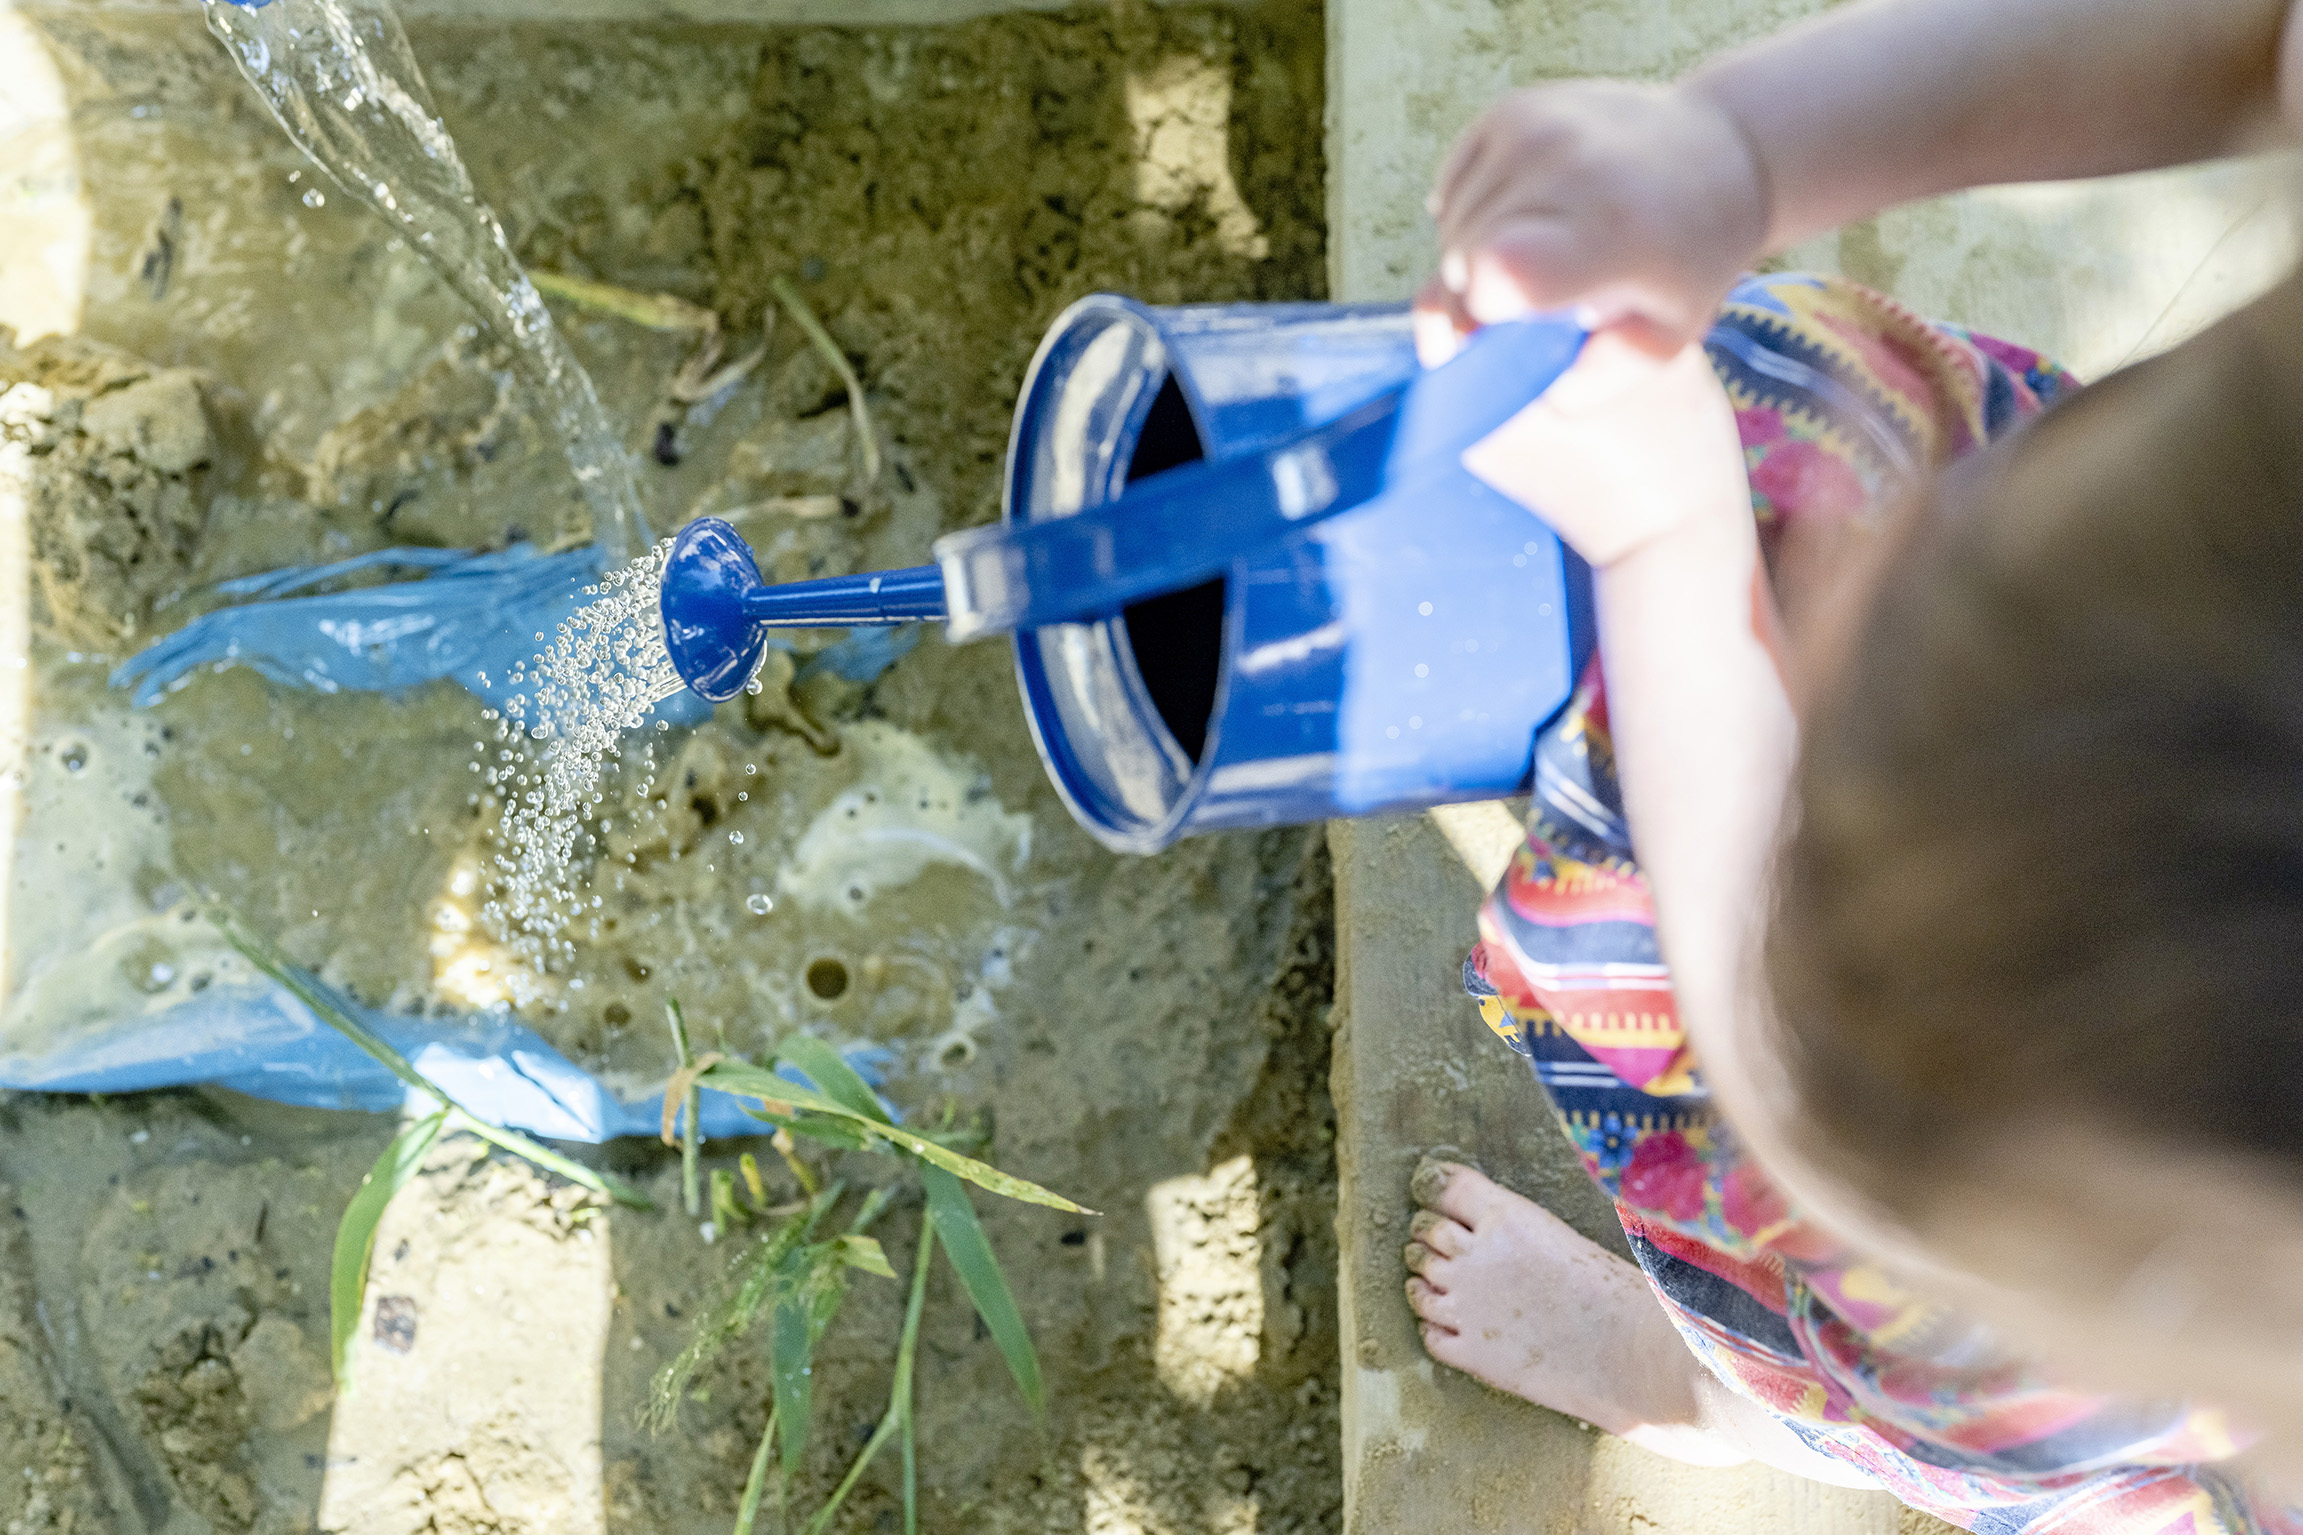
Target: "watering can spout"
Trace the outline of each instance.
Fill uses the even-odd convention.
[[[946,617],[942,574],[932,566],[773,585],[763,582],[750,549],[727,521],[706,517],[687,524],[675,539],[663,572],[660,604],[666,644],[676,670],[694,691],[712,703],[725,702],[741,693],[760,664],[770,628],[892,625]]]

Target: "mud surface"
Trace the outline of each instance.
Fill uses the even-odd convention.
[[[39,25],[66,84],[96,226],[83,339],[0,353],[0,426],[33,492],[34,736],[10,911],[9,1043],[110,1026],[190,994],[226,961],[182,914],[188,889],[207,885],[363,1001],[439,1019],[503,1005],[627,1091],[669,1068],[662,1004],[676,993],[709,1046],[758,1053],[791,1028],[888,1047],[899,1104],[985,1116],[997,1161],[1106,1212],[1093,1221],[1010,1207],[985,1213],[1049,1370],[1050,1418],[1035,1427],[948,1275],[932,1284],[920,1370],[926,1529],[1320,1531],[1338,1524],[1332,1120],[1325,1092],[1332,939],[1325,852],[1301,832],[1205,840],[1147,862],[1109,858],[1072,825],[1033,761],[1004,649],[923,643],[870,685],[779,659],[765,689],[691,731],[652,737],[654,792],[612,794],[599,825],[601,904],[565,968],[523,972],[476,923],[496,810],[473,775],[480,706],[445,685],[395,699],[298,694],[239,669],[206,676],[133,716],[103,679],[117,659],[205,607],[217,579],[403,543],[480,547],[554,536],[578,514],[504,367],[407,251],[300,165],[195,25],[45,16]],[[778,578],[919,562],[936,533],[992,516],[1013,392],[1045,323],[1081,293],[1115,288],[1155,300],[1318,297],[1322,281],[1318,12],[1184,8],[990,20],[943,31],[418,30],[413,42],[478,182],[530,264],[709,306],[751,371],[696,398],[677,382],[695,339],[556,307],[636,454],[659,531],[706,511],[736,518]],[[324,1280],[333,1221],[390,1128],[190,1090],[105,1103],[12,1099],[0,1168],[25,1213],[0,1235],[0,1523],[17,1530],[724,1530],[765,1414],[762,1350],[737,1349],[699,1383],[672,1434],[650,1439],[633,1413],[730,1255],[677,1215],[598,1210],[531,1173],[443,1144],[380,1238],[358,1364],[373,1386],[329,1405]],[[818,1431],[795,1507],[826,1490],[884,1403],[901,1287],[861,1278],[818,1364]],[[860,371],[885,468],[872,478],[844,386],[769,296],[788,277]],[[891,1528],[893,1459],[866,1479],[835,1529]],[[675,1208],[676,1170],[651,1147],[599,1151]],[[919,1218],[906,1192],[881,1229],[902,1272]]]

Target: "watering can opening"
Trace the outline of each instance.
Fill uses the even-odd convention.
[[[1221,674],[1227,582],[1220,578],[1132,603],[1123,610],[1123,625],[1138,673],[1160,719],[1184,755],[1196,763],[1202,756],[1216,704]],[[1204,445],[1179,385],[1171,375],[1161,384],[1128,463],[1126,482],[1131,485],[1154,474],[1205,458]]]
[[[1521,793],[1532,773],[1535,730],[1564,703],[1589,647],[1589,601],[1573,557],[1535,519],[1461,470],[1459,454],[1545,388],[1573,361],[1583,336],[1565,317],[1500,328],[1427,377],[1419,365],[1405,307],[1255,304],[1154,307],[1106,293],[1082,299],[1053,324],[1027,374],[1011,439],[1002,533],[953,535],[940,549],[959,635],[994,631],[967,611],[1002,614],[1013,633],[1025,715],[1052,781],[1082,826],[1114,851],[1152,853],[1187,835]]]

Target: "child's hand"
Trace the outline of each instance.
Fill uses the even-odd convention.
[[[1651,334],[1619,326],[1593,334],[1577,361],[1544,395],[1463,455],[1464,464],[1475,476],[1536,514],[1597,570],[1686,526],[1721,520],[1749,535],[1750,502],[1739,435],[1730,403],[1700,344],[1654,349]]]
[[[1770,225],[1769,188],[1745,136],[1727,110],[1694,91],[1580,80],[1522,90],[1503,97],[1460,138],[1446,161],[1428,205],[1439,224],[1442,270],[1417,299],[1418,339],[1428,362],[1443,360],[1469,329],[1543,309],[1583,307],[1594,324],[1639,323],[1662,343],[1694,340],[1741,271],[1760,254]]]

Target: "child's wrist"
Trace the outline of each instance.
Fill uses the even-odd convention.
[[[1721,85],[1715,71],[1705,70],[1685,78],[1673,89],[1693,108],[1716,120],[1721,153],[1717,176],[1724,226],[1735,231],[1733,238],[1739,247],[1732,258],[1737,267],[1749,266],[1775,244],[1777,200],[1771,165],[1756,132],[1734,100],[1734,92]]]

